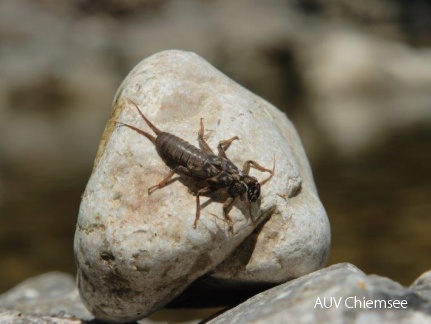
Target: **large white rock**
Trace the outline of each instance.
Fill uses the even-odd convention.
[[[192,229],[195,216],[195,198],[191,192],[197,189],[196,183],[184,176],[149,196],[146,190],[160,181],[169,170],[156,152],[155,147],[149,140],[128,128],[116,126],[115,121],[128,123],[149,132],[150,130],[128,99],[137,102],[146,116],[160,129],[174,134],[197,146],[197,133],[201,116],[205,119],[209,145],[214,149],[219,141],[237,135],[241,138],[233,143],[227,152],[232,161],[240,167],[249,158],[271,169],[275,158],[276,166],[274,178],[263,186],[260,200],[253,205],[253,214],[260,222],[270,217],[258,238],[248,272],[248,264],[242,272],[228,265],[237,262],[231,259],[215,274],[223,280],[238,279],[245,281],[281,282],[322,267],[327,258],[330,242],[330,230],[326,214],[317,197],[310,170],[297,134],[288,119],[273,106],[238,85],[195,54],[178,51],[165,51],[149,57],[132,70],[121,86],[114,101],[114,109],[103,136],[92,174],[82,198],[74,244],[78,270],[78,284],[84,303],[97,318],[107,321],[126,322],[142,318],[166,304],[184,290],[196,279],[214,269],[234,251],[255,229],[248,213],[247,204],[237,200],[230,214],[234,222],[234,235],[230,234],[222,213],[222,205],[228,195],[222,191],[201,199],[202,213],[196,229]],[[263,180],[268,174],[252,170],[251,174]],[[280,195],[293,198],[283,199]]]

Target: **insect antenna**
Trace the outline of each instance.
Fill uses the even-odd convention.
[[[148,120],[139,108],[137,104],[133,101],[130,98],[128,101],[135,106],[141,116],[147,124],[154,132],[154,133],[158,135],[163,132],[160,130]]]

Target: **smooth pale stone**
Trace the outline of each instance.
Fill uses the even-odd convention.
[[[431,323],[431,306],[429,300],[424,299],[413,289],[406,288],[388,278],[375,275],[367,275],[352,265],[346,264],[337,264],[283,284],[259,294],[208,322],[212,324],[237,323],[253,323],[257,324],[276,323],[380,323]]]
[[[88,321],[93,319],[92,315],[86,310],[79,297],[74,278],[69,274],[58,272],[49,272],[38,276],[27,279],[3,294],[0,294],[0,323],[60,323],[64,317],[64,323],[69,323],[67,318],[73,318],[76,320],[71,322]],[[15,321],[13,320],[7,320],[9,316],[16,317]],[[6,317],[4,311],[10,311]]]
[[[201,198],[202,211],[197,227],[193,230],[196,208],[196,199],[190,191],[196,192],[196,183],[185,176],[148,196],[147,189],[156,184],[170,171],[158,155],[153,144],[145,137],[126,127],[118,127],[114,121],[125,122],[152,133],[129,100],[136,102],[147,117],[160,129],[176,135],[197,146],[197,134],[200,118],[204,118],[209,145],[215,150],[218,142],[237,135],[241,140],[233,142],[226,155],[237,165],[241,167],[246,160],[255,160],[266,168],[272,168],[275,159],[275,176],[262,187],[261,198],[251,206],[254,217],[258,223],[273,215],[279,225],[277,241],[287,251],[291,236],[305,235],[307,246],[318,244],[310,255],[301,254],[301,246],[296,246],[295,254],[294,274],[301,274],[322,264],[326,259],[330,238],[329,224],[321,204],[317,212],[308,210],[317,206],[313,199],[306,199],[316,191],[310,181],[311,174],[295,130],[286,117],[270,104],[246,90],[218,71],[207,62],[195,54],[181,51],[165,51],[152,56],[143,61],[131,71],[117,92],[111,117],[103,135],[92,174],[82,197],[74,245],[78,269],[78,285],[84,303],[97,318],[107,321],[126,322],[139,319],[162,307],[183,291],[196,279],[212,270],[233,252],[255,228],[249,216],[247,203],[237,200],[230,213],[234,223],[234,235],[230,234],[222,212],[222,205],[228,196],[223,191]],[[278,263],[272,273],[279,272],[277,279],[292,277],[292,271],[288,263]],[[303,203],[293,211],[288,202],[279,195],[296,198]],[[269,175],[252,169],[251,174],[262,180]],[[306,248],[303,252],[308,253],[312,249]]]

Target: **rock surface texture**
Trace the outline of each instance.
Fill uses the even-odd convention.
[[[0,323],[79,323],[81,320],[88,321],[94,318],[87,310],[81,302],[74,278],[68,274],[57,272],[51,272],[32,278],[28,279],[0,296]]]
[[[78,266],[78,284],[84,303],[97,318],[108,321],[126,322],[140,319],[160,308],[181,293],[196,279],[215,269],[212,275],[221,282],[233,283],[245,286],[257,283],[281,283],[321,268],[326,262],[330,245],[330,230],[327,216],[318,198],[308,162],[295,129],[286,116],[268,103],[235,83],[194,53],[175,51],[165,51],[149,57],[133,69],[118,90],[110,120],[105,130],[92,174],[82,198],[75,238],[75,253]],[[120,121],[152,133],[130,100],[136,102],[144,113],[159,129],[176,135],[197,146],[197,134],[200,118],[204,118],[208,143],[215,152],[219,141],[239,135],[240,140],[232,143],[226,155],[239,167],[247,160],[255,160],[264,167],[271,168],[275,162],[275,175],[262,189],[260,199],[252,205],[252,213],[260,226],[256,232],[246,204],[238,199],[230,213],[234,223],[234,234],[230,234],[222,212],[222,206],[228,195],[222,190],[201,199],[201,216],[194,230],[196,199],[193,193],[199,188],[199,184],[182,175],[167,186],[148,195],[147,189],[160,182],[169,171],[149,140],[131,129],[118,126],[115,122]],[[269,175],[252,169],[251,174],[261,180]]]
[[[259,294],[210,321],[211,324],[232,323],[283,323],[287,321],[293,323],[431,323],[431,303],[423,296],[431,293],[429,275],[424,274],[408,289],[387,278],[374,275],[367,275],[350,264],[338,264],[291,281]],[[382,307],[390,301],[399,301],[398,307],[404,301],[407,308],[396,308]],[[368,307],[364,307],[364,301],[370,301]]]
[[[424,272],[408,289],[389,279],[374,275],[367,275],[350,264],[337,264],[278,286],[257,295],[236,307],[213,319],[208,323],[317,323],[429,323],[431,319],[431,271]],[[0,323],[60,323],[69,324],[86,322],[91,323],[94,318],[85,308],[80,299],[77,288],[71,275],[57,272],[51,272],[27,280],[0,296]],[[355,296],[361,303],[365,300],[378,301],[406,301],[408,307],[399,309],[379,308],[360,308],[358,303],[356,308],[347,308],[353,306]],[[160,320],[148,318],[137,322],[141,324],[160,323]]]

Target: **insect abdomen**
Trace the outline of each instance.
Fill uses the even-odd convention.
[[[179,165],[186,167],[190,165],[197,167],[204,165],[206,160],[208,159],[208,155],[197,148],[191,144],[180,138],[176,136],[165,132],[161,132],[157,137],[155,143],[157,152],[163,160],[170,168],[174,168]]]

